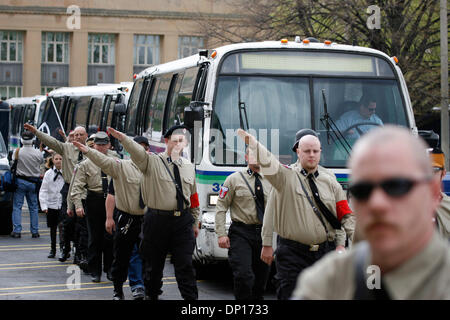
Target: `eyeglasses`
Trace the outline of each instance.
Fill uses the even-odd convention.
[[[376,108],[366,108],[370,111],[369,112],[375,113],[376,112]]]
[[[416,180],[405,178],[398,177],[384,180],[380,182],[376,183],[368,181],[363,181],[352,184],[349,188],[350,193],[356,199],[360,201],[365,201],[369,199],[373,190],[378,187],[381,187],[385,193],[394,198],[399,198],[405,195],[410,192],[413,187],[417,184],[425,182],[430,181],[430,177],[420,180]]]

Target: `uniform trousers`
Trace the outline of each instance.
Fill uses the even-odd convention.
[[[60,209],[54,209],[48,208],[47,213],[47,225],[50,229],[51,249],[51,251],[56,252],[56,237],[60,214]]]
[[[135,246],[140,244],[140,234],[143,220],[143,216],[137,215],[132,215],[115,208],[114,213],[116,229],[114,234],[113,243],[113,256],[114,256],[111,268],[112,278],[116,289],[121,289],[128,276],[128,270],[133,250]]]
[[[112,236],[108,234],[105,228],[106,215],[105,204],[105,199],[102,194],[97,194],[88,191],[88,194],[86,200],[86,218],[88,233],[88,269],[91,274],[101,276],[102,272],[102,259],[103,261],[103,271],[107,273],[110,269],[113,257],[112,250]]]
[[[83,259],[87,258],[88,252],[88,232],[86,218],[77,216],[76,218],[75,227],[75,234],[74,241],[76,248],[76,254],[78,258]],[[84,204],[84,208],[86,208],[85,201],[86,200],[81,200]]]
[[[229,231],[230,247],[228,253],[229,263],[233,273],[234,283],[234,293],[236,300],[262,300],[270,271],[270,266],[263,262],[260,257],[262,247],[261,230],[262,225],[251,225],[238,222],[232,222]]]
[[[299,274],[306,268],[312,265],[327,253],[336,249],[334,242],[325,242],[320,245],[318,251],[310,251],[310,246],[278,236],[277,243],[277,248],[275,254],[276,267],[277,271],[275,278],[277,283],[276,287],[277,297],[280,300],[287,300],[291,298],[292,293],[295,288]]]
[[[64,253],[69,253],[71,249],[71,246],[70,242],[73,241],[75,242],[75,226],[77,217],[75,211],[71,218],[67,213],[67,197],[69,188],[69,184],[65,183],[62,188],[60,192],[62,196],[61,216],[63,233],[62,237],[62,241],[64,249]]]
[[[148,209],[144,217],[142,250],[144,261],[150,265],[149,275],[149,279],[146,284],[146,290],[151,298],[155,298],[159,295],[167,253],[171,252],[175,271],[175,275],[181,295],[185,300],[194,300],[198,299],[198,292],[195,273],[192,262],[192,256],[195,246],[195,239],[193,229],[194,219],[188,209],[182,211],[181,216],[174,216],[173,211],[164,211],[152,209]]]

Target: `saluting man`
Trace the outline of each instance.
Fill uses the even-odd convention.
[[[234,173],[227,177],[220,191],[216,207],[215,224],[219,247],[229,249],[228,256],[234,279],[234,295],[237,300],[262,300],[270,270],[270,266],[261,261],[259,255],[262,248],[261,231],[266,201],[271,189],[271,185],[260,172],[260,166],[249,160],[248,148],[245,157],[249,165],[245,169]],[[227,236],[225,228],[226,213],[229,208],[232,222]]]
[[[130,160],[121,160],[112,158],[107,156],[102,153],[78,143],[74,141],[74,145],[80,149],[88,159],[89,159],[105,173],[112,178],[114,182],[115,206],[114,213],[117,217],[117,226],[111,216],[111,224],[106,224],[107,231],[111,234],[113,229],[115,229],[113,244],[114,257],[111,268],[111,272],[114,285],[113,300],[124,300],[123,285],[127,278],[130,258],[135,244],[139,245],[140,241],[139,236],[141,230],[142,220],[144,213],[144,209],[139,206],[140,183],[142,174],[136,165]]]
[[[93,282],[100,282],[102,271],[102,255],[103,257],[103,271],[107,274],[107,278],[111,280],[110,268],[112,261],[112,237],[106,233],[105,226],[106,217],[105,202],[109,182],[108,177],[92,160],[88,159],[80,163],[74,179],[70,195],[78,216],[86,216],[88,231],[88,269],[91,274]],[[106,132],[100,131],[96,133],[94,140],[94,148],[105,155],[108,154],[110,146],[110,140]],[[82,202],[82,201],[87,188],[86,205],[86,214]],[[111,151],[110,155],[115,154]]]
[[[61,215],[63,218],[63,237],[64,249],[58,261],[65,262],[70,255],[70,242],[74,236],[76,217],[73,213],[67,211],[67,196],[75,165],[84,159],[82,154],[71,142],[61,142],[51,136],[40,131],[35,127],[29,124],[24,124],[24,128],[34,133],[38,139],[63,157],[62,162],[62,174],[65,182],[61,190],[62,199],[61,210]],[[73,132],[73,140],[85,145],[87,137],[87,133],[84,127],[78,125]]]
[[[278,234],[276,255],[277,271],[277,297],[282,300],[289,299],[295,287],[298,274],[305,268],[313,264],[327,253],[335,249],[340,251],[344,251],[346,236],[341,224],[353,223],[349,206],[342,188],[335,178],[328,174],[320,174],[318,167],[321,151],[320,140],[312,135],[303,136],[298,143],[297,153],[301,166],[288,167],[283,165],[261,144],[251,135],[238,128],[238,135],[249,144],[250,154],[254,154],[262,172],[272,185],[275,196],[274,206],[265,208],[270,215],[265,215],[264,226],[267,219],[273,226],[273,230]],[[263,229],[263,245],[273,245],[265,239]],[[270,242],[272,238],[270,234]]]
[[[198,234],[198,226],[199,204],[195,178],[195,168],[188,160],[181,157],[182,149],[189,144],[186,136],[189,132],[185,126],[179,125],[170,128],[163,136],[167,147],[166,151],[160,154],[149,154],[137,143],[125,135],[111,128],[108,129],[111,135],[120,141],[129,154],[132,160],[143,174],[143,179],[140,185],[143,205],[148,207],[144,218],[142,251],[144,260],[149,261],[151,266],[148,295],[150,299],[158,299],[166,256],[169,250],[172,254],[176,278],[181,295],[186,300],[198,299],[198,293],[194,269],[192,263],[192,256],[195,246],[195,239]]]

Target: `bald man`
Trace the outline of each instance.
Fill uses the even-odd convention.
[[[261,171],[267,180],[272,184],[274,196],[273,201],[268,203],[265,211],[262,234],[263,246],[272,246],[272,230],[278,234],[276,255],[277,279],[277,298],[283,300],[290,298],[295,285],[298,274],[304,269],[314,263],[327,253],[334,250],[344,251],[346,236],[343,224],[352,224],[352,213],[347,203],[346,197],[341,186],[332,175],[319,172],[318,167],[321,154],[321,146],[318,138],[311,135],[306,135],[301,138],[296,151],[299,159],[299,165],[288,167],[283,165],[261,144],[252,136],[239,128],[238,135],[249,145],[249,149],[261,167]],[[267,264],[272,261],[263,259]]]
[[[355,145],[348,165],[352,171],[350,191],[359,229],[367,240],[357,244],[350,251],[340,255],[331,254],[301,274],[294,294],[294,298],[307,299],[450,299],[450,251],[449,244],[439,236],[432,219],[439,204],[440,194],[440,184],[438,179],[433,179],[432,168],[426,152],[426,145],[421,138],[414,137],[406,128],[387,126],[365,134]]]

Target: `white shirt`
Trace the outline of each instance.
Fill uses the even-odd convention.
[[[60,209],[62,202],[62,196],[60,192],[64,184],[64,180],[61,173],[54,182],[57,170],[55,166],[51,169],[47,170],[44,176],[42,184],[40,189],[39,196],[39,200],[43,211],[49,209],[47,208],[54,209]],[[61,172],[62,174],[62,170],[58,170]]]

